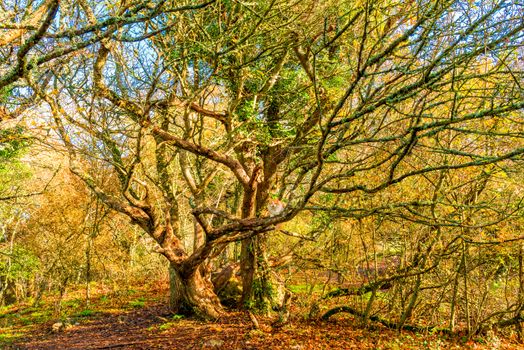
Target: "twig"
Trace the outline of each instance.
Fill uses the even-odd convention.
[[[258,330],[260,327],[258,321],[255,316],[251,311],[249,311],[247,312],[250,319],[253,324],[254,328]]]
[[[297,238],[314,242],[316,242],[316,240],[315,239],[303,236],[296,233],[291,232],[286,230],[279,229],[278,231],[286,235]]]

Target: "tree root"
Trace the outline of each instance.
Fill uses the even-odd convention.
[[[402,325],[402,327],[397,323],[382,318],[375,315],[368,318],[370,320],[381,324],[389,329],[402,330],[406,330],[414,332],[430,332],[451,335],[453,334],[448,328],[439,328],[435,326]],[[329,310],[322,315],[321,320],[327,320],[332,316],[338,313],[347,313],[364,319],[364,313],[361,312],[349,306],[339,306]],[[512,318],[495,323],[490,327],[499,328],[503,328],[516,325],[520,323],[524,322],[524,317],[519,315]],[[474,333],[479,334],[484,334],[489,328],[483,327]]]
[[[402,325],[402,327],[398,324],[394,322],[384,319],[378,316],[374,315],[369,317],[369,320],[379,323],[386,327],[391,329],[402,330],[406,330],[414,332],[434,332],[446,334],[450,334],[449,330],[442,328],[438,328],[434,326],[426,326],[406,325]],[[351,307],[347,306],[339,306],[329,310],[323,314],[322,319],[325,320],[338,313],[345,312],[364,319],[364,314],[361,312]]]
[[[392,283],[374,284],[369,284],[363,285],[359,287],[341,288],[337,288],[331,291],[322,297],[322,300],[330,299],[332,298],[346,296],[360,296],[366,294],[370,292],[374,289],[386,290],[392,287]]]

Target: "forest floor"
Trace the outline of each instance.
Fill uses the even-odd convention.
[[[62,316],[57,318],[52,299],[45,300],[37,307],[26,305],[0,309],[0,349],[177,349],[226,349],[230,350],[253,349],[288,349],[292,350],[321,349],[508,349],[524,349],[515,339],[502,338],[495,335],[469,340],[460,337],[452,338],[436,334],[422,334],[405,331],[399,332],[374,325],[363,327],[355,319],[345,316],[333,317],[328,321],[307,321],[303,315],[304,310],[294,309],[289,323],[279,329],[271,326],[275,318],[257,316],[260,327],[256,329],[246,312],[230,311],[227,315],[215,322],[205,322],[168,313],[165,301],[167,293],[164,285],[151,288],[144,287],[117,293],[105,293],[99,289],[87,308],[80,292],[68,294],[63,300],[60,312]],[[65,330],[52,331],[59,321],[66,318],[69,323]]]

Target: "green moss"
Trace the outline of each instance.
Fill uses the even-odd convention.
[[[263,278],[256,278],[253,283],[253,295],[254,293],[253,307],[252,307],[255,311],[259,311],[264,313],[270,311],[272,302],[275,296],[275,290],[271,282]]]

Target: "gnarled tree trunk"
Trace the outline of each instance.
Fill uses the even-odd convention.
[[[202,277],[200,269],[197,269],[188,275],[182,273],[180,267],[172,263],[169,268],[170,282],[170,301],[169,299],[170,310],[175,313],[192,314],[205,319],[215,319],[221,316],[224,311],[218,297],[214,291],[212,282]]]
[[[275,282],[271,275],[271,270],[267,255],[267,234],[261,234],[242,241],[241,260],[241,269],[243,292],[241,301],[243,306],[247,308],[254,308],[267,314],[273,306],[279,306],[280,302],[276,298]],[[268,150],[265,155],[264,167],[262,169],[263,177],[263,181],[255,184],[244,193],[244,198],[242,212],[244,218],[257,216],[265,210],[277,164],[274,160],[270,161],[272,154]]]

